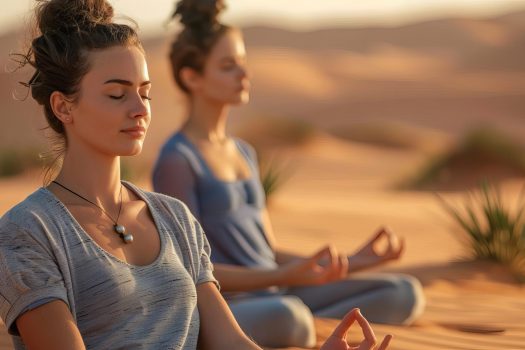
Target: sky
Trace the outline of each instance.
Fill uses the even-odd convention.
[[[421,20],[454,16],[484,17],[525,8],[525,0],[226,0],[228,7],[222,18],[224,22],[234,25],[241,26],[256,24],[264,24],[298,30],[308,30],[326,26],[360,26],[367,25],[394,26]],[[118,14],[126,15],[136,20],[144,34],[159,32],[164,29],[163,25],[173,10],[174,0],[110,0]],[[4,2],[0,14],[0,34],[27,20],[31,7],[35,0],[14,0]]]

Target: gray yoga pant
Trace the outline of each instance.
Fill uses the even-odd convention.
[[[409,325],[423,312],[425,301],[420,283],[414,277],[398,274],[363,274],[363,275],[320,286],[289,288],[284,295],[278,295],[248,298],[239,300],[230,300],[229,305],[239,324],[245,333],[261,345],[269,347],[311,347],[315,345],[315,330],[312,316],[341,319],[352,308],[359,307],[366,318],[372,322],[399,325]]]

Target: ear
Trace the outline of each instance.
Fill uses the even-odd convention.
[[[185,67],[180,70],[180,76],[182,81],[187,88],[191,91],[195,91],[199,89],[200,87],[200,82],[201,74],[192,68],[188,67]]]
[[[72,123],[73,120],[71,110],[73,103],[62,93],[58,91],[54,91],[50,97],[50,105],[52,110],[55,115],[61,122],[65,124]]]

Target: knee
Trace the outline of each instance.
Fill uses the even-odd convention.
[[[389,303],[396,310],[392,314],[392,318],[389,323],[408,325],[412,323],[423,313],[426,303],[424,293],[420,281],[413,277],[406,275],[398,275],[396,278],[392,280],[392,288],[389,288],[390,292],[389,294],[390,298]]]
[[[292,296],[286,296],[281,298],[275,306],[273,313],[275,322],[274,327],[281,333],[279,344],[274,344],[278,347],[302,347],[309,348],[315,346],[316,338],[313,316],[309,308],[298,297]]]

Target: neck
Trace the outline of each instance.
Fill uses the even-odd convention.
[[[229,106],[223,103],[219,103],[201,98],[197,96],[193,96],[190,101],[190,106],[189,117],[182,130],[186,134],[191,137],[202,140],[206,140],[212,142],[222,142],[227,139],[226,130],[227,119],[229,111]]]
[[[109,202],[115,204],[119,203],[120,183],[120,157],[109,156],[89,150],[79,145],[69,144],[64,158],[62,167],[56,179],[56,181],[95,202],[102,203],[105,208]]]

